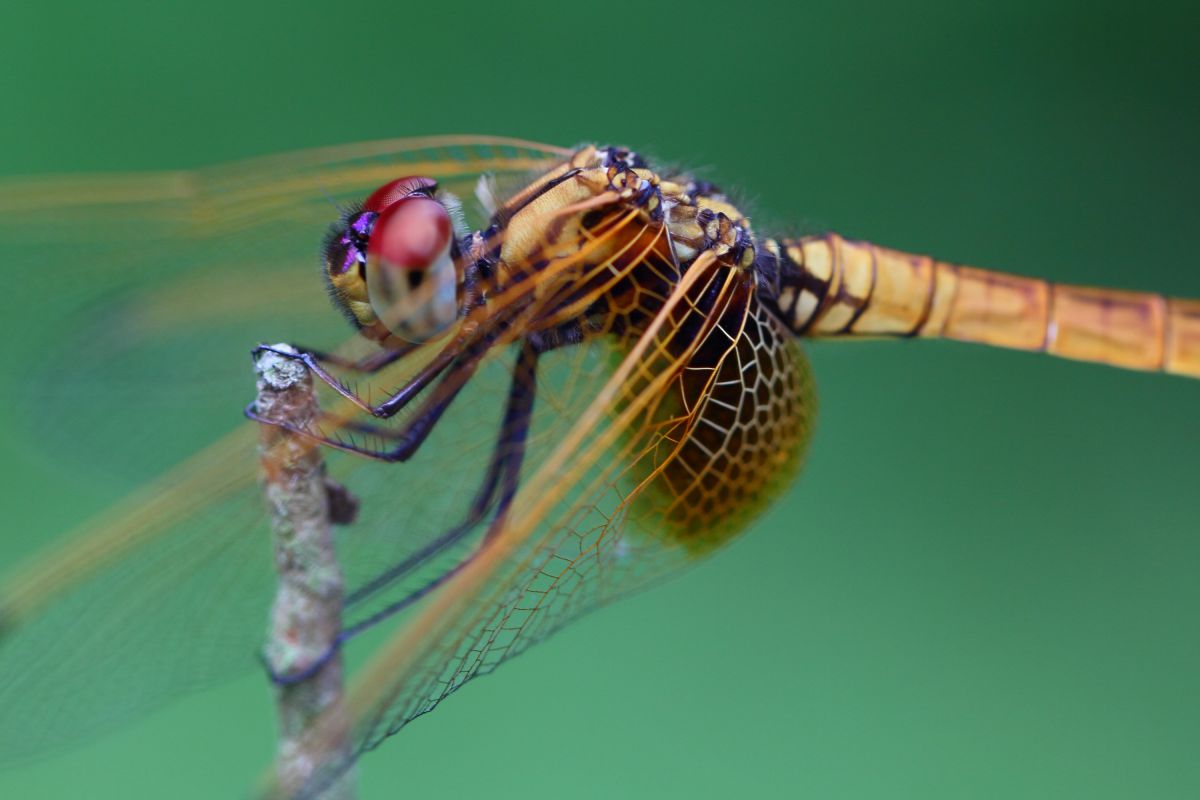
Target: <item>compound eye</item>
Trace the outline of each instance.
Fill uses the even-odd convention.
[[[386,206],[376,220],[368,242],[366,270],[368,299],[377,318],[396,336],[412,342],[421,343],[434,338],[448,329],[458,317],[457,276],[451,252],[453,232],[450,216],[440,203],[425,196],[411,194]]]
[[[416,195],[431,197],[438,186],[434,179],[418,176],[408,176],[397,179],[385,184],[374,191],[363,204],[363,210],[370,212],[380,212],[400,200]]]

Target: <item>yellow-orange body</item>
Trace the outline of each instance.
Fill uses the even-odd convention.
[[[639,462],[631,499],[653,523],[654,536],[702,549],[719,544],[742,529],[795,475],[810,437],[815,401],[808,365],[784,324],[760,298],[748,221],[720,195],[690,192],[686,179],[664,179],[645,166],[612,166],[599,148],[586,147],[509,199],[494,216],[505,232],[496,267],[496,307],[505,307],[506,287],[532,283],[530,311],[522,327],[526,332],[577,324],[582,337],[615,337],[623,354],[644,334],[685,272],[692,275],[686,302],[670,313],[671,325],[643,374],[633,376],[624,394],[640,394],[652,378],[666,378],[670,387],[642,412],[635,428],[658,431],[653,457]],[[630,199],[639,187],[655,187],[639,203]],[[747,246],[735,254],[739,228]]]
[[[795,330],[812,336],[885,335],[936,337],[1032,351],[1140,370],[1157,370],[1200,378],[1200,301],[1169,298],[1157,294],[1058,284],[1043,280],[942,262],[828,234],[772,244],[809,283],[780,286],[780,305]]]
[[[816,408],[807,364],[794,339],[800,337],[892,336],[942,338],[1028,350],[1133,368],[1200,376],[1200,302],[1167,299],[1160,295],[1069,286],[943,262],[829,234],[793,239],[756,237],[748,218],[717,189],[682,176],[661,176],[633,155],[614,162],[613,152],[589,145],[512,196],[493,216],[505,233],[497,261],[493,305],[504,309],[514,286],[531,285],[525,332],[577,323],[580,337],[613,336],[627,344],[641,336],[685,273],[695,282],[683,305],[671,313],[673,335],[664,341],[645,372],[672,382],[636,425],[660,431],[654,458],[640,463],[641,480],[632,497],[655,521],[659,535],[701,549],[727,540],[780,491],[800,466]],[[625,394],[644,393],[647,376],[634,376]],[[634,201],[635,186],[655,188]]]
[[[572,326],[578,338],[615,337],[625,350],[659,316],[668,295],[689,272],[693,287],[670,316],[672,332],[648,358],[645,374],[631,377],[625,395],[644,394],[650,375],[670,382],[634,427],[658,430],[654,458],[638,462],[640,479],[630,499],[654,520],[659,536],[701,549],[728,540],[771,500],[800,467],[816,407],[807,364],[794,339],[801,337],[891,336],[943,338],[1028,350],[1127,367],[1200,376],[1200,302],[1167,299],[1159,295],[1069,286],[942,262],[828,234],[787,240],[756,236],[747,217],[716,188],[679,175],[660,175],[631,153],[587,146],[519,191],[493,211],[493,224],[502,231],[489,307],[507,311],[519,292],[526,307],[520,327],[526,334]]]

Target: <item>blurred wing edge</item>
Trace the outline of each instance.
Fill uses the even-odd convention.
[[[331,178],[336,181],[336,169],[367,161],[386,161],[415,153],[443,154],[446,164],[445,171],[431,165],[429,172],[436,178],[439,172],[453,172],[454,163],[492,163],[503,169],[530,169],[568,157],[572,150],[510,137],[473,135],[445,135],[424,137],[388,139],[306,149],[242,159],[192,169],[142,172],[74,173],[6,177],[0,180],[0,220],[17,215],[74,209],[123,209],[125,213],[141,208],[192,203],[223,183],[248,183],[274,174],[285,188],[287,176],[318,170],[331,172]],[[278,191],[273,181],[259,187],[262,193]]]

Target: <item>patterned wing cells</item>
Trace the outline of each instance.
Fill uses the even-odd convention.
[[[720,544],[739,531],[790,482],[802,464],[815,416],[815,395],[806,358],[777,319],[753,299],[715,323],[673,386],[670,402],[661,407],[653,424],[665,428],[644,502],[655,506],[648,516],[664,521],[663,532],[700,551]]]

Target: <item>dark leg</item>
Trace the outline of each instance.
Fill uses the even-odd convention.
[[[356,360],[349,359],[330,353],[294,344],[295,349],[303,353],[307,353],[316,360],[324,364],[331,364],[341,369],[364,374],[372,374],[414,352],[420,345],[411,342],[397,349],[382,349]]]
[[[433,555],[443,550],[480,522],[496,498],[496,485],[501,484],[499,503],[504,508],[510,503],[517,486],[536,390],[536,366],[537,352],[526,343],[519,354],[509,392],[499,436],[495,444],[487,471],[464,520],[413,555],[357,588],[346,597],[346,605],[351,606],[367,598],[399,577],[408,573]]]
[[[269,352],[304,363],[312,374],[362,411],[376,417],[391,418],[461,356],[467,346],[464,342],[457,340],[448,344],[395,394],[378,406],[373,406],[366,402],[323,366],[319,356],[308,352],[293,353],[266,345],[258,345],[252,352],[252,358],[262,352]],[[367,371],[376,371],[402,357],[397,354],[394,358],[379,358],[380,363],[369,362]]]
[[[266,424],[272,424],[332,448],[391,463],[406,461],[414,455],[457,395],[473,375],[486,352],[486,345],[479,345],[477,351],[468,355],[453,366],[422,405],[402,427],[394,431],[382,432],[357,423],[345,429],[377,434],[398,444],[386,449],[374,449],[316,432],[277,422],[262,420],[251,404],[244,412],[248,418]],[[404,386],[388,403],[402,396],[406,402],[418,393],[420,389],[412,390],[415,379]],[[337,424],[342,429],[343,423],[339,420]]]
[[[496,506],[484,540],[489,541],[502,524],[518,486],[536,391],[536,365],[538,353],[534,346],[525,342],[517,360],[499,435],[487,471],[463,521],[448,530],[416,552],[348,594],[345,601],[347,608],[358,604],[417,569],[471,532],[484,519],[490,506]],[[471,553],[449,569],[388,606],[343,629],[328,652],[315,662],[299,672],[288,675],[270,674],[276,684],[288,685],[304,680],[314,674],[352,637],[409,606],[441,585],[464,568],[475,554]]]

